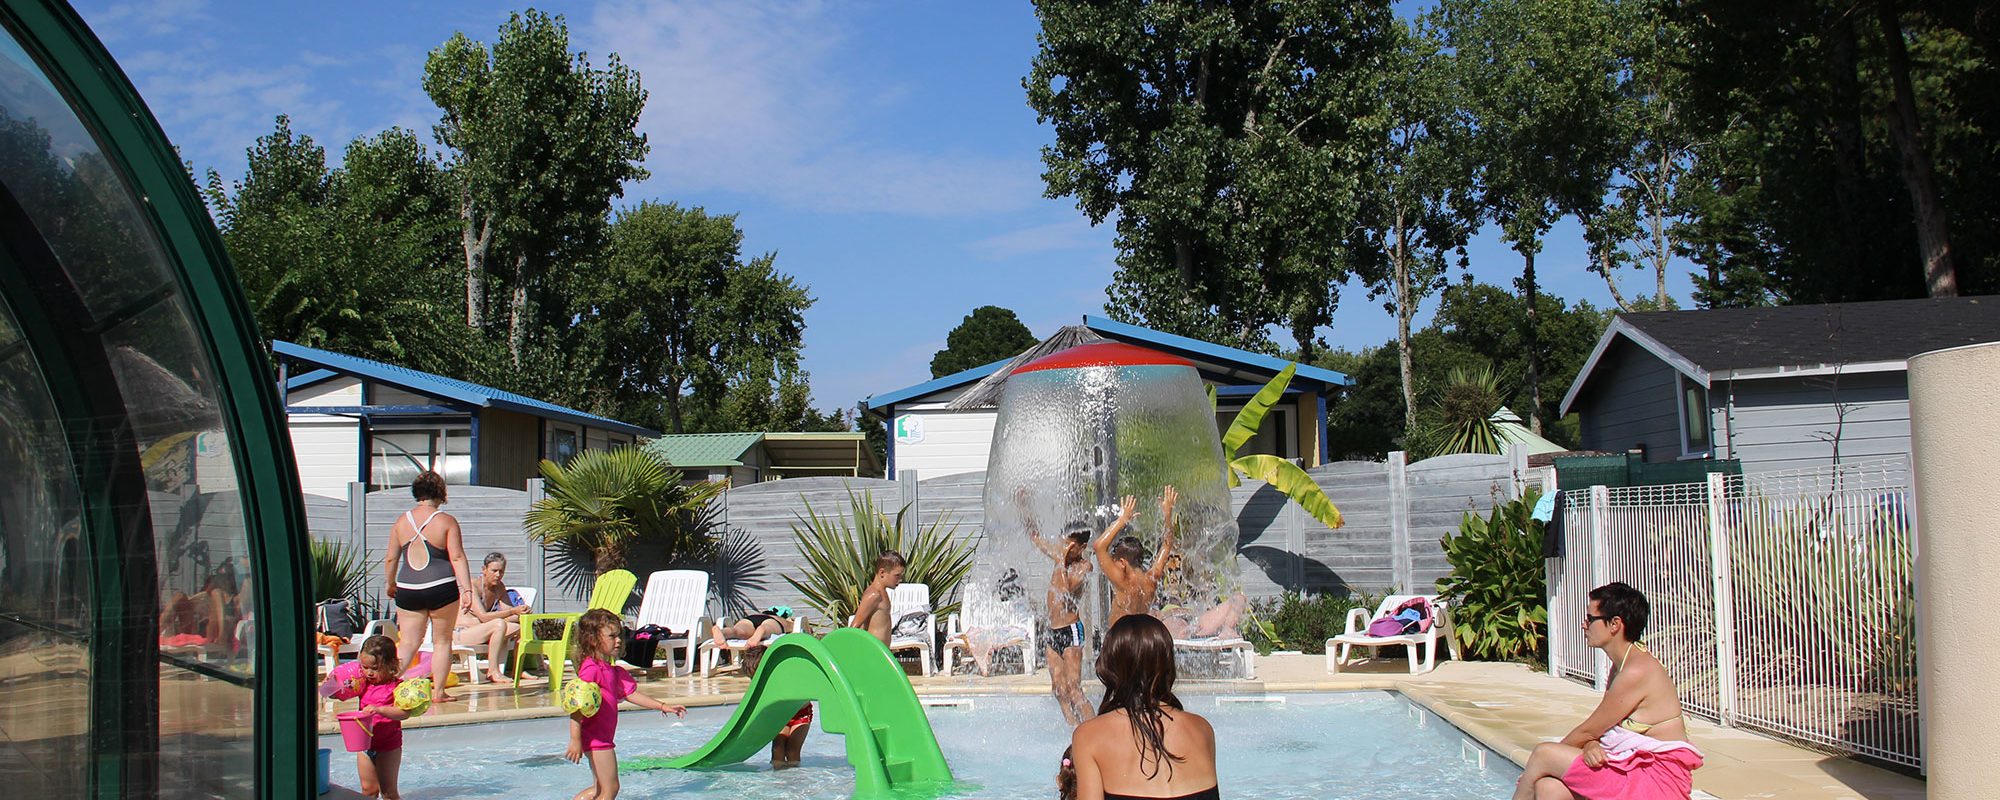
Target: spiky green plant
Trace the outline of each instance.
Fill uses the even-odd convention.
[[[1267,454],[1236,455],[1237,450],[1255,436],[1269,410],[1282,398],[1285,389],[1296,372],[1297,364],[1293,362],[1257,392],[1234,417],[1222,440],[1224,459],[1228,464],[1227,479],[1230,486],[1239,486],[1243,476],[1263,481],[1278,489],[1328,528],[1341,528],[1344,523],[1342,515],[1323,490],[1302,468],[1286,459]],[[1214,389],[1209,387],[1211,405],[1215,400]]]
[[[591,554],[597,575],[624,566],[627,549],[641,539],[666,541],[671,552],[712,547],[710,532],[702,522],[710,502],[726,488],[721,482],[683,483],[682,474],[650,452],[632,445],[608,450],[584,450],[562,465],[543,459],[539,469],[545,481],[545,496],[531,507],[524,519],[527,535],[554,549],[581,549]]]
[[[1501,407],[1503,400],[1498,378],[1488,364],[1472,367],[1453,367],[1435,402],[1430,423],[1416,439],[1426,457],[1465,453],[1496,454],[1502,453],[1502,444],[1492,417]]]
[[[800,551],[806,563],[803,579],[787,575],[786,580],[815,608],[840,625],[857,611],[861,595],[873,577],[875,560],[885,550],[896,550],[906,558],[904,582],[929,585],[933,600],[933,611],[941,616],[958,610],[957,588],[971,568],[976,546],[969,536],[957,536],[957,523],[948,523],[945,514],[905,534],[902,522],[910,507],[902,508],[893,519],[878,510],[870,494],[849,490],[849,514],[821,516],[809,504],[792,527]]]
[[[358,599],[364,587],[368,574],[368,567],[354,549],[342,543],[314,539],[309,542],[311,584],[315,603],[341,599]]]

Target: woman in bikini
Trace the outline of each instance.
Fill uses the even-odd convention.
[[[438,510],[446,501],[445,479],[433,470],[418,474],[410,489],[417,504],[393,525],[386,561],[388,593],[397,607],[398,655],[406,672],[413,664],[428,624],[433,644],[431,667],[435,703],[450,702],[457,699],[445,692],[454,628],[460,608],[472,602],[473,593],[460,527],[455,518]]]
[[[1213,800],[1219,797],[1214,729],[1202,716],[1186,711],[1172,690],[1176,679],[1173,639],[1163,623],[1147,614],[1129,614],[1109,627],[1095,669],[1106,690],[1097,716],[1077,727],[1072,736],[1070,758],[1078,800],[1132,800],[1143,798],[1182,800]]]
[[[461,610],[459,624],[454,633],[454,640],[460,645],[486,646],[488,678],[496,684],[509,680],[501,669],[502,662],[501,651],[510,641],[518,640],[520,615],[532,613],[531,606],[518,602],[518,596],[505,586],[506,558],[503,553],[493,552],[485,556],[480,574],[473,584],[474,591],[471,605]]]
[[[1691,772],[1702,764],[1700,751],[1687,742],[1687,726],[1674,681],[1663,665],[1640,642],[1649,620],[1649,603],[1641,592],[1619,581],[1591,590],[1583,628],[1588,645],[1605,653],[1614,663],[1608,688],[1595,711],[1560,741],[1536,745],[1515,788],[1514,800],[1566,800],[1577,797],[1688,797],[1692,789]],[[1618,752],[1607,754],[1607,742]]]

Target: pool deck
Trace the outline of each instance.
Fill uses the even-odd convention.
[[[1400,659],[1361,664],[1336,675],[1326,673],[1323,655],[1272,655],[1258,659],[1256,681],[1204,681],[1188,687],[1191,691],[1271,693],[1381,689],[1399,691],[1518,764],[1537,743],[1562,736],[1594,708],[1599,695],[1591,689],[1512,663],[1444,662],[1428,675],[1410,676]],[[1695,773],[1696,797],[1743,798],[1921,800],[1927,791],[1924,781],[1842,757],[1831,756],[1754,734],[1690,718],[1691,737],[1705,753],[1706,765]],[[454,687],[460,699],[408,723],[409,728],[558,716],[543,680],[535,679],[515,690],[511,684]],[[665,676],[665,670],[656,670],[653,677],[641,677],[640,692],[690,707],[737,703],[749,682],[730,671],[707,678]],[[1049,691],[1047,670],[1034,675],[912,677],[918,695],[1005,694],[1043,694]],[[335,733],[330,712],[325,714],[320,733]]]

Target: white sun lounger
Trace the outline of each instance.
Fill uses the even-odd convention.
[[[1403,645],[1407,647],[1410,674],[1422,674],[1434,669],[1438,641],[1442,638],[1449,647],[1452,658],[1459,659],[1459,650],[1446,604],[1435,595],[1392,595],[1385,598],[1372,615],[1359,608],[1350,610],[1343,634],[1327,639],[1325,643],[1327,672],[1338,674],[1342,665],[1351,663],[1350,650],[1354,647],[1368,647],[1371,661],[1382,646]],[[1426,599],[1433,609],[1433,623],[1428,630],[1419,633],[1390,636],[1374,636],[1367,633],[1367,627],[1371,621],[1387,615],[1407,601],[1419,597]],[[1418,648],[1423,650],[1420,667]]]
[[[1213,653],[1219,658],[1226,656],[1234,660],[1238,666],[1237,673],[1241,679],[1255,679],[1256,651],[1253,645],[1244,638],[1212,638],[1174,639],[1174,646],[1177,651],[1188,651]]]

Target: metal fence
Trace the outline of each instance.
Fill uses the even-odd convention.
[[[1610,660],[1588,648],[1580,632],[1590,587],[1621,580],[1647,594],[1653,611],[1644,640],[1675,678],[1686,710],[1724,724],[1754,729],[1825,749],[1921,768],[1916,667],[1914,562],[1918,538],[1911,502],[1909,464],[1900,458],[1815,469],[1742,475],[1711,474],[1705,482],[1646,487],[1596,487],[1564,493],[1562,555],[1549,561],[1550,672],[1605,687]]]

